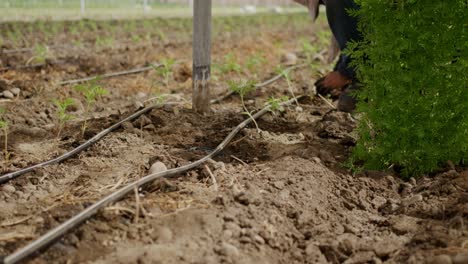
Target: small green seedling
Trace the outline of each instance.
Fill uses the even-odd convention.
[[[78,85],[75,86],[74,89],[79,92],[85,97],[86,103],[85,111],[86,115],[88,115],[90,111],[91,107],[101,96],[109,94],[108,90],[105,89],[97,83],[100,79],[99,77],[96,78],[86,83]],[[85,120],[82,127],[82,134],[83,136],[87,127],[87,120]]]
[[[58,121],[59,119],[57,138],[60,138],[60,134],[62,130],[66,123],[74,118],[75,117],[67,113],[68,108],[76,103],[74,101],[72,98],[67,98],[61,101],[57,99],[52,100],[57,107],[57,111]]]
[[[228,53],[228,54],[224,56],[224,62],[216,67],[222,74],[225,74],[231,72],[240,73],[242,69],[241,65],[237,63],[235,59],[234,54],[230,53]]]
[[[48,55],[49,54],[49,50],[48,46],[44,45],[36,45],[34,48],[33,53],[35,54],[26,62],[26,66],[27,65],[33,62],[36,63],[45,63]]]
[[[302,53],[306,56],[306,60],[308,63],[312,63],[313,61],[313,56],[318,53],[318,47],[311,44],[311,42],[306,39],[303,39],[299,42],[301,42]]]
[[[266,62],[265,56],[263,54],[259,53],[255,53],[247,59],[246,65],[247,69],[251,72],[255,72],[256,68],[257,68],[262,65]]]
[[[174,63],[175,65],[175,60],[173,59],[164,59],[161,61],[161,65],[158,66],[160,67],[153,65],[151,65],[156,72],[161,76],[162,76],[164,80],[164,85],[165,83],[166,87],[169,85],[170,79],[173,74],[172,70]]]
[[[115,41],[113,37],[101,37],[98,35],[97,34],[95,41],[95,46],[100,47],[111,47],[115,42]]]
[[[284,108],[281,104],[282,103],[290,99],[286,96],[282,96],[278,98],[272,97],[270,97],[267,101],[267,103],[270,107],[269,111],[275,114],[277,111],[282,112],[284,112],[285,109]]]
[[[287,83],[288,87],[288,89],[294,99],[298,107],[299,105],[299,104],[293,91],[292,86],[292,80],[290,74],[290,70],[286,69],[284,69],[280,64],[277,68],[276,72],[280,75],[282,75],[285,79]]]
[[[260,132],[260,130],[257,123],[253,117],[252,112],[248,111],[244,101],[244,97],[248,94],[256,89],[255,82],[251,80],[245,81],[247,80],[241,80],[239,81],[228,81],[229,86],[231,91],[235,92],[235,93],[239,94],[244,111],[245,112],[242,113],[247,115],[251,118],[254,123],[256,127],[258,132]]]
[[[153,100],[156,105],[160,105],[164,104],[167,100],[167,95],[162,93],[161,94],[160,88],[156,88],[153,93],[154,97],[149,100]]]
[[[3,117],[6,111],[4,108],[0,108],[0,128],[2,131],[4,135],[4,154],[5,160],[9,161],[9,157],[10,155],[8,151],[8,133],[9,123]]]

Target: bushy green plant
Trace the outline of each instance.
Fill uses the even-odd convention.
[[[57,138],[59,138],[62,130],[66,122],[70,121],[75,117],[67,113],[67,111],[69,107],[74,105],[75,103],[73,99],[71,98],[65,98],[64,100],[60,100],[56,99],[52,100],[57,107],[57,116],[59,121],[58,128]]]
[[[454,0],[449,2],[424,0],[396,0],[392,1],[376,0],[356,0],[362,9],[354,13],[360,17],[359,27],[365,39],[361,42],[351,45],[348,52],[354,57],[358,75],[363,87],[358,94],[359,99],[358,110],[362,115],[359,127],[360,138],[354,151],[353,159],[363,162],[363,168],[374,169],[397,168],[403,177],[416,176],[433,171],[449,160],[457,164],[465,162],[468,157],[468,123],[467,48],[468,38],[466,33],[467,23],[466,16],[467,4],[466,0]]]
[[[86,101],[85,113],[88,115],[91,109],[91,106],[96,102],[98,98],[109,93],[106,89],[99,85],[98,82],[101,78],[96,78],[86,83],[80,84],[75,86],[74,89],[79,92],[83,95]],[[87,120],[85,120],[82,126],[82,134],[83,136],[87,127]]]

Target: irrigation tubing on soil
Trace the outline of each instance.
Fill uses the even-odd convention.
[[[272,105],[268,105],[250,118],[246,119],[231,131],[228,135],[212,152],[200,159],[189,164],[176,168],[161,172],[150,174],[112,193],[98,201],[65,222],[54,228],[45,234],[19,250],[7,256],[3,260],[3,264],[10,264],[17,263],[26,259],[36,253],[45,249],[53,243],[94,215],[101,209],[106,206],[123,198],[124,196],[138,188],[159,178],[167,177],[171,177],[187,171],[199,166],[213,157],[225,148],[238,132],[244,128],[255,119],[260,117],[267,113],[270,109]],[[294,102],[303,96],[301,96],[282,103],[281,105],[288,105]]]
[[[132,74],[138,73],[151,70],[152,69],[157,68],[163,66],[160,64],[150,64],[150,66],[143,67],[124,71],[117,72],[94,76],[78,79],[63,81],[58,84],[62,85],[66,85],[82,83],[88,81],[94,80],[98,78],[108,78],[115,77]]]
[[[283,77],[283,74],[281,73],[268,80],[261,83],[255,85],[255,87],[256,89],[267,86],[268,85],[274,82]],[[234,91],[230,91],[225,94],[217,98],[210,101],[213,104],[218,103],[228,98],[234,94],[236,93]],[[298,64],[300,65],[295,65],[284,69],[284,73],[285,72],[293,70],[307,66],[307,64]]]
[[[95,143],[105,136],[113,131],[119,127],[123,122],[131,121],[148,112],[155,108],[161,107],[161,105],[154,105],[142,109],[127,117],[106,129],[97,134],[93,137],[81,145],[66,153],[58,157],[51,160],[47,161],[13,172],[0,176],[0,184],[5,183],[26,173],[30,172],[36,169],[61,162],[79,153]],[[168,104],[178,104],[176,103],[165,103]]]
[[[79,153],[95,143],[105,136],[119,127],[122,123],[133,120],[153,109],[158,107],[158,105],[145,108],[137,112],[102,131],[81,145],[71,151],[51,160],[47,161],[13,172],[0,176],[0,185],[36,169],[61,162]],[[106,74],[98,77],[107,78],[144,71],[152,68],[152,66],[146,67],[120,72]],[[282,77],[282,74],[278,74],[272,78],[256,85],[256,88],[260,88],[268,85],[276,81]],[[231,91],[224,95],[211,101],[211,103],[219,103],[235,93]],[[95,79],[97,76],[93,77],[89,77],[81,79],[66,81],[67,84],[78,83]],[[306,66],[306,64],[300,64],[285,69],[285,72]],[[156,63],[153,67],[158,67],[162,65]],[[65,81],[60,84],[64,85]]]

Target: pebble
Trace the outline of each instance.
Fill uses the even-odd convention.
[[[217,252],[221,255],[233,257],[237,257],[239,255],[239,251],[238,248],[231,244],[223,241]]]
[[[16,190],[14,186],[9,184],[7,184],[3,186],[2,189],[5,192],[10,193],[14,193]]]
[[[298,105],[295,109],[296,112],[303,112],[303,108],[299,106]]]
[[[139,101],[135,101],[134,104],[135,108],[138,109],[144,108],[144,104],[143,103]]]
[[[452,259],[447,255],[439,255],[428,259],[427,262],[427,263],[432,264],[452,264]]]
[[[161,172],[167,171],[167,168],[163,162],[158,161],[154,163],[150,166],[149,174],[153,174]]]
[[[15,87],[16,88],[13,88],[10,90],[12,94],[13,93],[16,97],[17,96],[20,94],[21,90],[19,88]]]
[[[265,240],[260,236],[259,235],[255,235],[253,238],[256,243],[264,245],[262,244],[265,244]]]
[[[281,190],[285,187],[285,185],[283,181],[277,181],[273,183],[273,186],[278,189]]]
[[[3,94],[4,97],[9,99],[13,99],[14,98],[14,94],[10,91],[6,90],[8,91],[4,91]]]
[[[143,92],[139,92],[136,94],[136,98],[141,99],[147,97],[147,94]]]
[[[297,64],[298,59],[296,54],[294,53],[289,52],[282,55],[281,60],[282,63],[287,66],[291,66]]]
[[[134,128],[133,124],[130,122],[125,122],[120,125],[126,130],[130,130]]]

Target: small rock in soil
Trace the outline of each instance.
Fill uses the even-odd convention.
[[[12,88],[10,91],[16,96],[18,96],[20,94],[21,90],[19,88],[15,87],[16,88]]]
[[[231,231],[232,235],[232,237],[239,237],[241,233],[241,229],[240,226],[233,222],[226,222],[224,225],[224,229],[227,230]]]
[[[265,244],[265,240],[260,236],[258,235],[254,235],[254,236],[253,238],[255,242],[262,245]]]
[[[289,52],[284,54],[281,57],[281,61],[284,65],[289,66],[291,66],[297,64],[298,59],[296,54],[294,53]]]
[[[7,89],[8,85],[6,81],[5,80],[1,80],[0,78],[0,92],[1,92]]]
[[[151,165],[149,172],[151,174],[153,174],[161,172],[167,171],[167,168],[164,163],[158,161]]]
[[[9,99],[13,99],[14,98],[14,94],[10,91],[6,90],[8,91],[4,91],[3,94],[4,97]]]
[[[397,235],[403,235],[407,233],[416,232],[418,227],[417,224],[417,219],[413,217],[403,215],[399,215],[394,217],[390,219],[390,223],[393,230]]]
[[[7,184],[3,186],[2,189],[5,192],[10,193],[14,193],[16,191],[15,187],[9,184]]]
[[[144,104],[143,103],[139,101],[135,101],[134,103],[134,107],[137,109],[141,109],[144,108]]]
[[[222,242],[222,244],[216,249],[214,250],[219,254],[225,256],[232,257],[236,257],[239,255],[239,251],[238,248],[231,244],[226,242]]]
[[[125,122],[120,125],[125,129],[123,130],[133,130],[134,127],[132,123],[130,122]]]
[[[447,255],[439,255],[427,259],[427,263],[430,264],[452,264],[452,259]]]
[[[152,124],[148,124],[150,125],[146,125],[144,128],[144,130],[148,130],[152,131],[156,129],[156,127]]]

